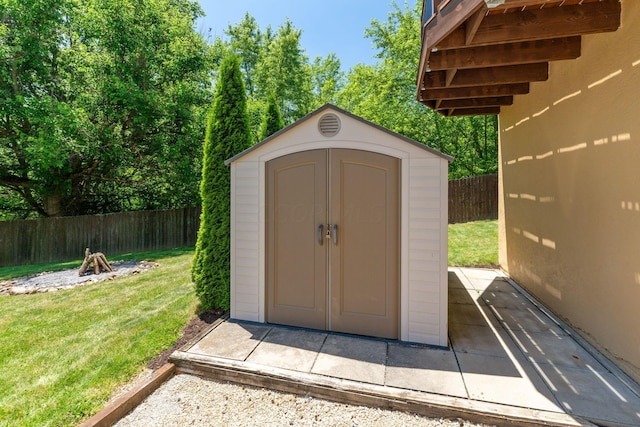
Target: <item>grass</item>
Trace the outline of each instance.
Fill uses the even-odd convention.
[[[473,222],[449,225],[449,251],[448,258],[450,266],[493,266],[498,265],[498,224],[497,220],[488,220],[486,221],[477,221]]]
[[[140,372],[149,360],[172,345],[179,336],[182,328],[196,312],[197,303],[190,277],[190,264],[193,253],[192,247],[168,251],[127,254],[111,257],[109,261],[134,259],[160,262],[160,267],[145,273],[59,292],[7,297],[0,297],[0,426],[74,426],[99,411],[113,392]],[[498,261],[498,226],[495,220],[449,225],[449,266],[497,265]],[[0,280],[38,273],[79,267],[81,260],[70,262],[0,268]]]
[[[110,257],[116,259],[144,259],[160,263],[160,267],[144,273],[63,291],[29,295],[0,297],[0,426],[69,426],[76,425],[102,408],[113,392],[144,369],[147,362],[163,350],[169,348],[179,336],[182,328],[196,312],[197,303],[190,277],[190,264],[193,253],[192,248]],[[67,268],[67,262],[59,265],[41,265],[32,269],[14,268],[0,268],[0,277],[14,277],[27,271],[34,272]]]

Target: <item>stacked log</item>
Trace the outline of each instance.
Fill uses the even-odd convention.
[[[79,276],[83,276],[91,264],[93,265],[93,270],[96,275],[102,272],[109,272],[113,271],[104,254],[99,252],[92,254],[88,247],[85,250],[85,257],[83,262],[79,270]]]

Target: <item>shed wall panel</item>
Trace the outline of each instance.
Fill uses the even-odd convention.
[[[440,280],[443,265],[439,250],[442,245],[440,232],[442,212],[441,193],[441,162],[434,158],[417,158],[409,160],[409,198],[408,202],[409,214],[409,227],[408,282],[408,339],[412,341],[417,337],[440,335],[441,322],[440,292],[446,292],[446,286],[443,290]],[[447,345],[439,338],[429,343],[440,345]]]
[[[232,165],[232,248],[233,252],[232,261],[232,284],[233,292],[231,312],[232,317],[255,321],[259,321],[260,305],[259,287],[260,251],[260,184],[258,163],[253,162],[239,163]]]
[[[447,160],[435,154],[374,127],[333,110],[343,122],[339,135],[333,138],[324,138],[317,130],[317,119],[309,119],[231,162],[232,176],[232,293],[231,318],[260,322],[264,321],[264,261],[265,255],[264,230],[265,176],[264,165],[269,160],[292,153],[313,149],[344,148],[375,152],[401,159],[401,268],[400,340],[447,346],[447,250]]]

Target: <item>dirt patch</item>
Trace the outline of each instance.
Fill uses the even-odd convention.
[[[172,353],[177,350],[196,337],[220,317],[225,312],[221,311],[205,311],[198,316],[191,319],[183,328],[182,335],[175,343],[172,347],[162,352],[147,364],[147,368],[154,370],[158,369],[165,364]]]
[[[0,281],[0,295],[21,295],[62,290],[113,279],[120,277],[144,272],[159,266],[159,263],[144,261],[116,261],[110,262],[113,272],[105,272],[96,275],[91,270],[79,277],[78,269],[72,269],[55,272],[46,272],[35,275],[18,278],[4,281]]]

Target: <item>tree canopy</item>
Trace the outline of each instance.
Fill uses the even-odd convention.
[[[0,115],[0,194],[9,201],[2,208],[22,217],[34,212],[44,216],[53,216],[192,205],[198,202],[197,187],[205,110],[210,98],[210,49],[202,37],[193,30],[194,20],[202,14],[199,5],[192,0],[156,0],[152,1],[120,0],[0,0],[0,61],[6,65],[0,68]]]
[[[394,3],[386,20],[373,20],[365,32],[377,50],[378,62],[357,65],[345,73],[336,54],[309,59],[301,43],[302,32],[288,19],[276,28],[261,28],[248,12],[241,21],[228,27],[224,35],[208,41],[193,29],[202,12],[196,0],[0,0],[0,158],[0,218],[88,214],[141,209],[171,208],[198,205],[201,164],[206,117],[223,60],[230,52],[238,56],[246,94],[251,143],[259,142],[269,96],[273,96],[285,126],[329,102],[456,158],[450,166],[450,179],[497,172],[497,117],[444,118],[415,101],[417,69],[420,49],[420,0],[400,6]]]

